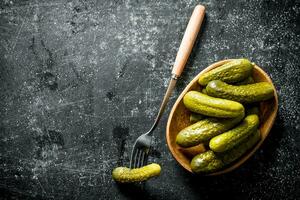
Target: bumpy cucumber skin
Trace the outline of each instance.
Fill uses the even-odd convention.
[[[113,170],[112,175],[113,179],[118,182],[123,183],[139,182],[148,180],[148,179],[159,175],[161,171],[161,166],[155,163],[151,163],[153,164],[150,164],[140,168],[130,169],[126,167],[118,167]]]
[[[208,173],[215,172],[219,170],[225,166],[230,164],[239,158],[247,151],[253,147],[259,140],[260,138],[260,134],[259,130],[255,130],[252,134],[241,143],[234,148],[228,151],[221,153],[216,153],[211,150],[208,151],[203,153],[199,154],[192,159],[191,164],[191,168],[193,172],[198,173]]]
[[[240,116],[245,112],[243,105],[237,102],[229,100],[211,97],[207,95],[200,92],[194,91],[190,91],[183,97],[183,102],[186,108],[193,112],[205,115],[207,116],[225,118],[232,118]]]
[[[259,130],[255,130],[253,133],[240,144],[236,146],[230,150],[226,152],[220,153],[216,153],[222,160],[225,165],[229,164],[241,157],[246,151],[250,149],[257,143],[260,138],[260,132]]]
[[[208,118],[197,122],[185,128],[179,132],[176,138],[176,142],[179,146],[184,147],[189,147],[197,145],[201,143],[209,141],[212,138],[222,133],[231,129],[243,119],[244,115],[242,113],[242,115],[232,119]]]
[[[190,164],[191,166],[192,171],[195,173],[208,173],[213,172],[217,170],[222,168],[224,165],[224,164],[221,159],[218,159],[214,152],[210,150],[203,153],[196,155],[192,160]]]
[[[227,99],[235,101],[242,103],[252,103],[267,100],[273,97],[274,95],[274,89],[272,85],[270,83],[266,82],[262,82],[251,84],[237,86],[231,85],[219,80],[215,80],[210,82],[209,82],[207,86],[206,87],[206,91],[208,95],[215,97]]]
[[[221,80],[228,83],[233,83],[241,81],[245,79],[252,74],[253,65],[249,60],[245,59],[236,59],[234,60],[229,62],[223,65],[201,75],[198,81],[199,84],[203,86],[207,85],[209,81],[216,80]]]
[[[205,118],[206,117],[202,115],[197,113],[191,113],[190,117],[190,121],[191,123],[195,123]]]
[[[245,85],[255,83],[255,82],[252,76],[249,76],[249,77],[241,81],[234,84],[235,85]]]
[[[228,150],[232,148],[240,143],[246,138],[255,130],[256,130],[259,124],[259,119],[257,115],[253,114],[246,116],[245,119],[242,121],[243,122],[233,129],[214,137],[210,140],[209,145],[210,149],[214,151],[215,152],[223,152]]]

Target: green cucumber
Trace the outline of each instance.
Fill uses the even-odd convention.
[[[255,82],[252,76],[249,76],[249,77],[241,81],[234,84],[235,85],[245,85],[255,83]]]
[[[203,153],[196,155],[192,160],[190,164],[191,168],[194,173],[208,173],[213,172],[217,170],[222,168],[224,165],[223,161],[217,157],[215,153],[212,151],[210,150]]]
[[[235,83],[243,80],[247,78],[247,77],[251,75],[253,69],[253,65],[249,60],[245,59],[235,59],[221,66],[211,70],[203,74],[199,77],[198,83],[203,86],[207,85],[209,81],[216,80],[221,80],[228,83]]]
[[[258,142],[260,138],[260,134],[259,130],[256,130],[240,144],[236,146],[232,149],[228,151],[221,153],[216,153],[211,150],[208,151],[203,153],[199,154],[192,159],[191,164],[191,168],[193,172],[198,173],[208,173],[215,172],[223,168],[223,167],[232,163],[236,160],[238,159],[250,149]]]
[[[190,117],[190,121],[191,123],[195,123],[205,118],[206,117],[202,115],[197,113],[191,113]]]
[[[228,150],[232,148],[240,143],[246,138],[255,130],[256,130],[259,124],[259,119],[257,115],[253,114],[248,116],[242,121],[243,122],[233,129],[214,137],[210,140],[209,145],[210,149],[214,151],[215,152],[223,152]]]
[[[187,109],[188,109],[193,112],[205,115],[207,116],[225,118],[232,118],[240,116],[244,114],[244,109],[243,105],[237,102],[229,100],[211,97],[207,95],[200,92],[194,91],[188,91],[190,92],[186,93],[183,99],[183,102]]]
[[[274,95],[274,90],[273,85],[267,82],[261,82],[252,84],[236,86],[232,85],[230,85],[222,81],[218,80],[214,80],[214,81],[209,82],[207,86],[206,87],[206,91],[208,95],[215,97],[222,98],[235,101],[242,103],[250,103],[262,101],[267,100],[273,97]]]
[[[231,129],[243,119],[244,115],[242,113],[242,115],[232,119],[209,118],[199,121],[185,128],[179,132],[176,138],[176,142],[179,146],[184,147],[189,147],[197,145],[200,143],[203,143],[208,141],[212,138],[222,133]]]
[[[217,153],[218,156],[221,157],[222,160],[225,165],[232,163],[234,161],[240,157],[248,150],[252,148],[257,142],[260,138],[260,132],[259,130],[255,130],[253,133],[240,144],[236,146],[230,150],[226,152],[222,153]]]
[[[131,169],[126,167],[118,167],[113,170],[112,175],[113,179],[118,182],[123,183],[139,182],[147,180],[150,178],[160,175],[161,169],[160,165],[153,163],[148,165],[147,165],[140,168]]]

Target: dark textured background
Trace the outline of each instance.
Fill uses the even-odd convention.
[[[171,0],[151,1],[131,0],[99,1],[94,0],[80,1],[42,1],[38,0],[18,1],[2,0],[0,4],[0,145],[0,192],[3,199],[182,199],[206,199],[218,196],[234,199],[300,199],[300,122],[299,118],[300,46],[300,1],[264,1],[260,0],[242,1],[229,0],[225,1],[209,0],[200,2],[207,7],[206,18],[191,57],[171,99],[164,116],[155,133],[154,149],[149,162],[161,163],[162,175],[149,181],[143,186],[118,186],[111,178],[111,172],[114,167],[121,165],[128,165],[132,145],[137,136],[150,128],[166,88],[170,75],[171,67],[193,7],[199,2],[190,0],[179,1]],[[188,82],[206,66],[221,59],[247,57],[262,67],[271,77],[276,85],[280,101],[278,117],[270,135],[260,150],[240,168],[226,175],[214,177],[195,177],[183,170],[172,157],[166,145],[165,136],[165,128],[168,114],[173,103]]]

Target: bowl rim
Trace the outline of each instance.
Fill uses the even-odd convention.
[[[166,137],[167,145],[174,159],[184,168],[188,171],[194,174],[189,166],[188,167],[185,163],[181,162],[176,153],[173,146],[171,145],[170,136],[169,131],[170,133],[170,127],[173,116],[176,109],[186,93],[190,90],[191,86],[198,80],[201,75],[228,62],[229,62],[235,59],[225,59],[213,63],[198,73],[189,83],[180,94],[173,105],[168,118],[166,129]],[[277,115],[278,109],[278,97],[276,89],[271,79],[267,73],[262,69],[254,63],[254,68],[257,70],[266,78],[267,82],[271,83],[274,88],[274,98],[275,106],[273,112],[271,113],[272,117],[272,121],[270,123],[268,131],[265,133],[265,137],[261,138],[259,142],[245,155],[231,165],[230,165],[226,168],[222,169],[219,171],[207,174],[202,174],[205,176],[212,176],[224,174],[229,172],[239,167],[240,166],[253,155],[262,144],[267,136],[268,136],[271,129],[275,121]]]

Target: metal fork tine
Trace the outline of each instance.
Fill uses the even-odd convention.
[[[133,162],[133,168],[136,168],[137,160],[139,151],[137,149],[136,151]]]
[[[141,167],[146,165],[147,164],[148,156],[152,138],[149,136],[145,134],[143,134],[137,139],[133,147],[130,160],[130,168],[132,169]]]
[[[141,158],[141,160],[140,164],[141,162],[140,167],[144,166],[144,159],[146,155],[147,154],[143,151]]]
[[[133,167],[131,168],[136,168],[137,160],[138,155],[139,151],[137,149],[133,160]]]
[[[142,160],[143,162],[144,153],[144,149],[143,151],[142,149],[141,154],[139,158],[139,163],[138,167],[142,167],[143,165]]]
[[[147,165],[148,159],[148,153],[145,153],[145,156],[143,161],[143,165]]]
[[[136,163],[135,168],[138,168],[139,167],[141,162],[141,158],[142,150],[139,149],[138,151],[138,155],[136,159]]]
[[[134,147],[133,151],[132,151],[130,163],[130,168],[136,168],[134,167],[135,165],[136,159],[137,153],[138,153],[136,148]]]

